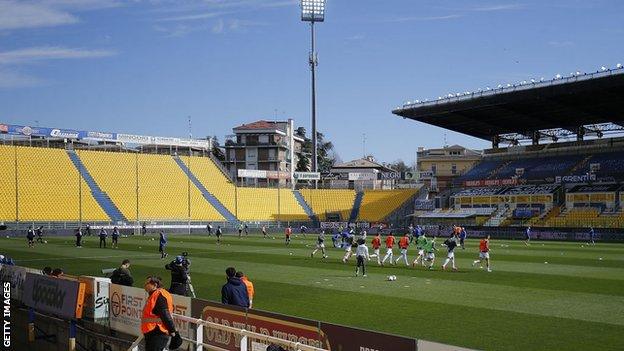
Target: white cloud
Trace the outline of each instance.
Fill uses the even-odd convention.
[[[501,5],[496,5],[479,7],[472,9],[475,11],[486,12],[501,11],[505,11],[522,9],[524,5],[518,4],[499,4]]]
[[[382,22],[389,22],[396,23],[400,22],[421,21],[435,21],[446,20],[455,19],[463,17],[462,15],[454,14],[450,15],[439,16],[421,17],[402,17],[381,21]]]
[[[78,17],[71,13],[77,11],[89,11],[121,6],[121,2],[114,0],[11,0],[0,0],[0,30],[11,30],[31,28],[48,27],[73,24],[80,21]]]
[[[28,75],[22,73],[17,71],[9,71],[0,69],[0,89],[22,88],[29,87],[34,87],[44,85],[45,81],[35,77]]]
[[[115,51],[105,50],[90,50],[48,46],[44,47],[33,47],[14,50],[10,51],[0,52],[0,65],[19,64],[23,64],[36,61],[56,59],[79,59],[104,57],[117,55]]]
[[[23,2],[5,1],[0,1],[0,30],[7,30],[28,28],[45,27],[71,24],[79,22],[78,18],[69,13],[45,6]]]
[[[213,25],[212,29],[212,33],[219,34],[220,34],[224,32],[224,21],[221,19],[220,19]]]

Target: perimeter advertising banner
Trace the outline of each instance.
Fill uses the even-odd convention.
[[[318,322],[287,316],[235,307],[198,299],[193,299],[192,308],[192,316],[210,322],[241,329],[246,329],[254,332],[308,345],[325,348],[330,347],[319,332]],[[204,328],[204,343],[227,350],[234,351],[240,350],[240,335]],[[251,339],[251,343],[255,348],[261,347],[260,343]]]
[[[109,291],[110,279],[108,278],[84,276],[80,276],[78,280],[85,283],[85,291],[84,314],[83,318],[101,324],[108,325],[109,311]]]
[[[141,334],[140,327],[143,308],[146,302],[148,296],[145,290],[141,288],[130,287],[114,284],[109,284],[110,312],[110,327],[121,332],[137,336]],[[173,294],[174,313],[179,315],[190,316],[191,308],[191,298]],[[181,336],[188,338],[190,337],[190,324],[174,317],[174,322]]]
[[[5,282],[11,282],[11,299],[19,301],[23,301],[24,287],[27,273],[40,274],[40,271],[34,269],[23,267],[6,265],[2,265],[0,269],[0,281]]]
[[[416,351],[417,340],[403,337],[379,333],[310,320],[251,309],[245,309],[193,298],[192,307],[192,316],[211,322],[240,329],[246,329],[258,333],[294,342],[335,351]],[[203,343],[223,349],[233,351],[240,350],[240,336],[231,333],[205,329]],[[267,346],[250,337],[250,343],[253,349],[261,350]]]
[[[82,318],[82,313],[85,291],[85,284],[73,279],[60,278],[31,273],[27,273],[24,285],[23,298],[23,302],[28,306],[42,312],[48,312],[64,318]]]

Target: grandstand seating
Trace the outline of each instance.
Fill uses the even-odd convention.
[[[165,155],[135,154],[94,151],[78,151],[79,156],[102,190],[107,193],[112,200],[128,220],[137,220],[138,209],[138,220],[183,220],[189,218],[189,189],[190,187],[191,220],[211,220],[216,221],[223,220],[222,216],[205,200],[197,188],[188,182],[188,178],[177,165],[172,157]],[[138,205],[137,202],[137,183],[138,185]]]
[[[417,189],[408,189],[404,190],[365,190],[359,213],[359,220],[364,221],[381,221],[416,194]]]
[[[0,167],[0,221],[16,221],[16,198],[15,183],[16,179],[15,174],[15,148],[7,146],[0,145],[0,158],[2,161],[2,167]]]
[[[300,191],[306,201],[322,221],[326,219],[326,213],[340,213],[341,218],[344,220],[348,220],[355,198],[356,194],[354,190],[333,189],[302,189]]]
[[[80,178],[78,172],[65,151],[61,149],[44,149],[40,148],[0,146],[7,153],[6,149],[13,150],[17,158],[18,221],[76,221],[80,219],[91,221],[103,221],[110,220],[94,199],[86,182]],[[8,219],[15,220],[15,207],[13,207],[13,215]],[[15,182],[8,184],[15,186]]]
[[[457,179],[460,181],[478,180],[487,179],[492,172],[497,168],[502,165],[503,161],[499,160],[485,160],[480,162],[471,169]]]
[[[224,221],[223,213],[229,211],[242,221],[308,221],[316,214],[320,220],[325,220],[328,213],[339,213],[342,220],[348,220],[353,208],[356,195],[355,190],[335,189],[303,189],[299,201],[291,189],[236,187],[209,158],[192,156],[173,157],[169,155],[85,150],[76,150],[75,155],[63,149],[0,145],[0,156],[6,165],[14,165],[17,155],[17,175],[14,166],[4,167],[0,170],[0,221],[11,222],[16,220],[16,202],[19,203],[19,221],[72,221],[111,222],[110,218],[92,194],[89,185],[78,171],[77,167],[84,167],[89,180],[98,193],[118,209],[121,216],[129,221],[185,221],[189,219],[189,199],[190,203],[190,219],[194,221]],[[381,221],[412,197],[418,189],[384,191],[376,190],[363,193],[362,208],[357,219],[364,221]],[[313,213],[306,213],[305,205],[309,206]],[[16,201],[16,188],[19,193]]]

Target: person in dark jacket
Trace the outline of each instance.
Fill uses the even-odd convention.
[[[43,236],[43,226],[39,226],[35,231],[35,232],[37,236],[37,242],[40,243],[44,243]]]
[[[35,234],[32,226],[30,226],[27,232],[27,237],[29,249],[34,247],[34,244]]]
[[[189,277],[188,266],[184,264],[185,261],[183,256],[177,256],[173,261],[165,265],[166,269],[171,271],[171,285],[168,291],[172,294],[187,296],[188,292]]]
[[[112,283],[127,286],[133,286],[134,281],[129,269],[130,265],[130,260],[124,259],[122,262],[121,266],[114,271],[113,272],[110,279]]]
[[[241,306],[239,307],[249,308],[249,298],[247,289],[246,285],[242,282],[240,278],[236,277],[236,270],[233,266],[226,269],[226,273],[227,283],[223,285],[221,293],[222,295],[222,304]]]
[[[82,247],[81,243],[83,234],[81,229],[82,228],[78,227],[75,232],[76,240],[76,247],[78,248],[82,248]]]
[[[99,237],[100,241],[99,242],[99,248],[102,248],[102,244],[105,249],[106,247],[106,239],[108,235],[107,231],[103,228],[101,228],[99,233]]]

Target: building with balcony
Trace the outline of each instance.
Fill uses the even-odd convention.
[[[238,169],[275,171],[280,172],[277,179],[240,179],[248,184],[258,182],[266,185],[283,184],[289,182],[292,163],[296,167],[298,159],[296,154],[300,152],[304,141],[295,131],[293,119],[285,121],[272,121],[262,120],[238,126],[232,129],[234,134],[227,137],[225,143],[225,166],[233,179],[237,179]]]
[[[453,184],[453,180],[460,176],[472,168],[477,162],[481,161],[482,156],[482,152],[478,150],[472,150],[459,145],[454,145],[436,149],[425,149],[419,146],[417,154],[417,170],[420,175],[420,179],[431,189],[439,189],[440,191],[450,188]]]

